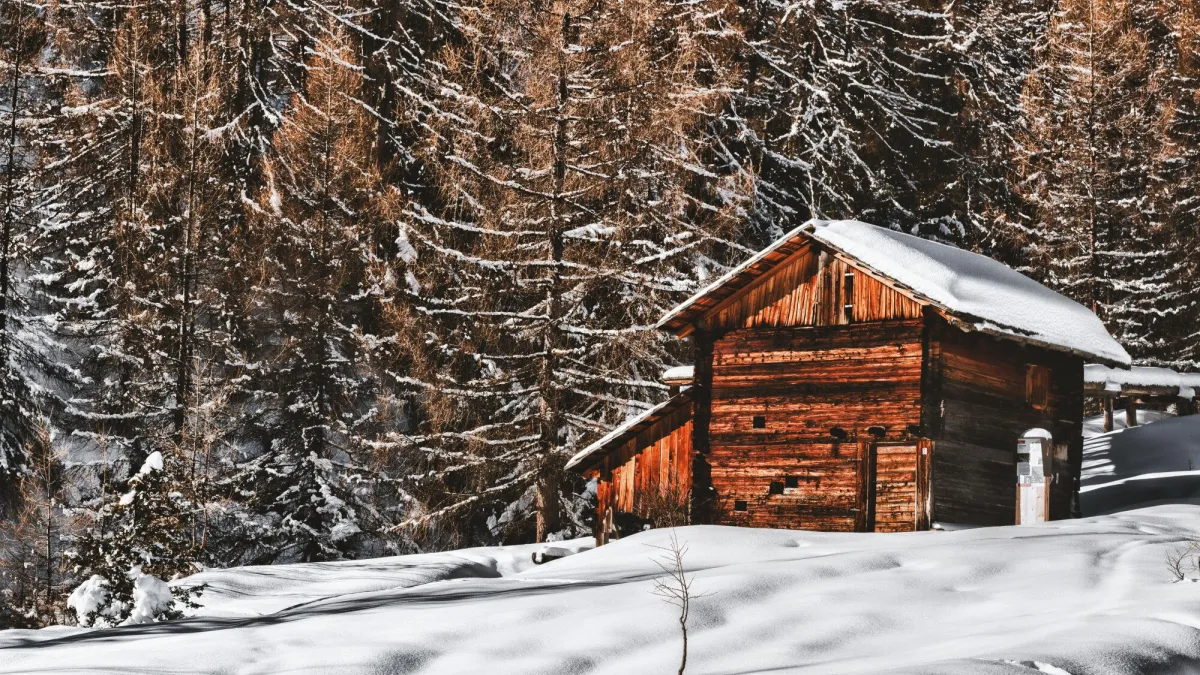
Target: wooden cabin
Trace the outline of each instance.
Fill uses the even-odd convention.
[[[598,480],[597,542],[646,527],[703,523],[833,531],[908,531],[929,529],[933,524],[1006,525],[1019,521],[1021,501],[1036,493],[1037,505],[1024,508],[1042,519],[1066,518],[1076,512],[1081,460],[1085,362],[1128,367],[1130,358],[1090,311],[990,258],[856,221],[812,221],[787,235],[667,314],[658,328],[691,341],[695,367],[670,371],[671,398],[625,423],[572,458],[567,466]]]

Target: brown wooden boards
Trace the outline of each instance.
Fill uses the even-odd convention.
[[[718,521],[751,526],[850,531],[862,528],[862,460],[859,439],[906,441],[920,422],[920,390],[922,355],[922,320],[832,326],[741,329],[714,342],[709,443],[712,483],[719,502]]]
[[[933,520],[982,525],[1013,524],[1016,511],[1016,445],[1021,434],[1034,427],[1050,430],[1055,442],[1067,445],[1050,469],[1060,475],[1050,487],[1049,512],[1051,520],[1069,517],[1082,455],[1083,363],[1078,357],[962,331],[939,322],[931,327],[930,351],[936,355],[940,372],[930,386],[940,400],[927,402],[927,411],[937,410],[937,419],[926,419],[937,448],[932,461]]]
[[[774,328],[792,326],[830,326],[897,319],[914,319],[922,317],[922,306],[868,273],[822,251],[819,246],[809,246],[795,254],[753,284],[710,309],[707,320],[711,329],[726,331],[741,328]]]
[[[918,447],[914,445],[877,444],[874,448],[874,501],[872,512],[874,519],[874,532],[906,532],[916,530],[918,505]]]

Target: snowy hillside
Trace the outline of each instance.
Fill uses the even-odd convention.
[[[1117,415],[1114,431],[1106,434],[1101,431],[1102,418],[1092,418],[1085,423],[1084,459],[1081,480],[1081,506],[1085,515],[1101,514],[1161,502],[1200,502],[1200,415],[1176,418],[1151,411],[1139,411],[1141,426],[1125,429],[1123,415]]]
[[[778,531],[701,526],[676,530],[689,549],[685,563],[695,579],[688,673],[852,673],[1087,674],[1184,673],[1200,670],[1200,584],[1173,582],[1165,556],[1200,536],[1200,505],[1162,504],[1150,508],[1036,526],[899,534],[846,534]],[[196,616],[182,621],[105,630],[69,629],[0,632],[0,673],[239,673],[335,673],[377,675],[673,673],[677,669],[680,639],[673,609],[651,593],[668,532],[658,529],[591,551],[587,539],[553,545],[578,553],[537,567],[530,558],[539,546],[488,548],[350,562],[213,570],[186,580],[208,585]],[[1200,480],[1189,466],[1200,459],[1200,415],[1104,434],[1088,430],[1083,504],[1092,510],[1115,509],[1180,486],[1176,497],[1200,496]]]
[[[902,534],[831,534],[706,527],[680,528],[698,593],[708,594],[694,603],[689,673],[840,673],[891,670],[930,673],[1115,673],[1180,672],[1181,663],[1200,663],[1200,585],[1173,583],[1164,563],[1165,552],[1190,538],[1200,538],[1200,507],[1183,505],[1033,527]],[[179,622],[99,631],[10,632],[1,637],[0,672],[7,673],[494,673],[673,673],[680,643],[671,609],[651,593],[657,547],[666,543],[665,531],[652,531],[522,572],[514,561],[529,549],[484,550],[333,565],[238,570],[205,575],[215,588],[211,615]],[[410,581],[423,575],[433,581],[413,586]]]

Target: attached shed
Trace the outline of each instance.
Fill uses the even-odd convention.
[[[1137,367],[1126,369],[1118,369],[1099,364],[1087,364],[1085,368],[1085,392],[1088,396],[1100,399],[1104,413],[1104,432],[1112,431],[1114,427],[1114,410],[1120,400],[1125,411],[1126,427],[1137,426],[1136,412],[1138,404],[1174,405],[1179,416],[1194,414],[1195,401],[1200,385],[1200,373],[1183,373],[1160,367]]]
[[[693,343],[694,369],[667,373],[675,393],[669,401],[633,419],[576,455],[567,466],[599,479],[598,541],[668,518],[687,522],[838,531],[909,531],[929,528],[933,522],[985,525],[1011,524],[1018,519],[1020,486],[1044,477],[1043,518],[1067,518],[1075,507],[1082,454],[1083,372],[1085,361],[1127,367],[1130,358],[1091,311],[985,256],[855,221],[812,221],[793,231],[667,314],[658,327]],[[1040,462],[1017,453],[1041,447]],[[1017,443],[1034,428],[1040,433],[1026,445]]]

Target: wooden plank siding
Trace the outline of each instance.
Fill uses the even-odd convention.
[[[908,441],[919,424],[923,323],[920,319],[817,327],[761,328],[735,330],[715,341],[713,348],[711,408],[709,438],[712,484],[718,500],[717,522],[751,526],[850,531],[861,528],[863,457],[858,439],[874,439],[872,427],[882,441]]]
[[[877,444],[874,448],[874,497],[871,507],[874,525],[873,530],[877,532],[903,532],[916,530],[918,510],[918,446],[914,444]]]
[[[692,425],[689,421],[644,447],[623,464],[613,469],[610,482],[613,487],[610,505],[618,512],[632,514],[642,518],[649,518],[657,500],[666,498],[685,503],[690,490]]]
[[[815,245],[810,245],[799,251],[737,295],[716,306],[707,319],[709,330],[721,332],[739,329],[773,328],[788,326],[827,326],[895,319],[919,319],[922,315],[922,306],[865,272],[854,268]]]
[[[664,519],[663,508],[674,507],[677,512],[670,514],[671,519],[683,516],[671,524],[684,524],[689,508],[693,460],[693,426],[691,401],[687,399],[679,406],[606,455],[596,468],[589,472],[589,476],[598,478],[597,491],[597,516],[594,533],[599,544],[619,534],[615,530],[619,525],[634,519],[657,521]],[[666,522],[654,522],[658,526],[665,526]]]
[[[1055,475],[1050,487],[1049,512],[1050,519],[1070,518],[1082,457],[1083,359],[1071,355],[959,330],[939,321],[931,321],[929,343],[936,354],[937,383],[931,392],[938,419],[925,419],[926,430],[935,440],[932,467],[934,519],[946,522],[982,525],[1014,524],[1015,501],[1016,444],[1021,434],[1034,427],[1050,430],[1057,444],[1064,444],[1066,457],[1055,462],[1048,473]]]

